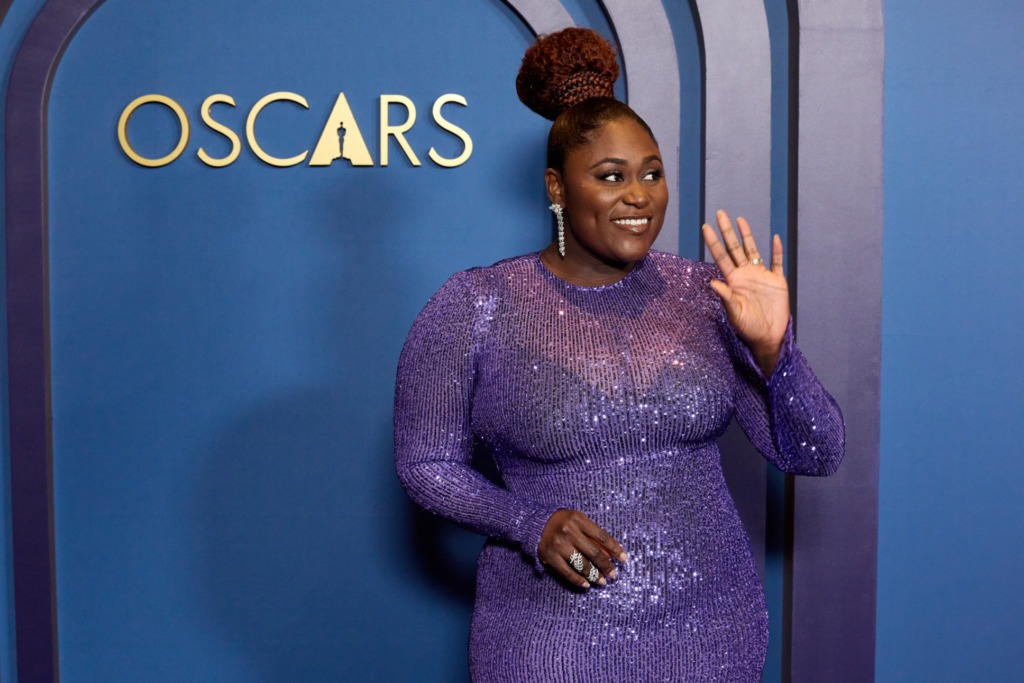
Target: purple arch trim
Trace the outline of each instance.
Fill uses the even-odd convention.
[[[628,76],[628,99],[630,106],[646,120],[659,140],[663,162],[668,178],[679,179],[681,102],[680,97],[680,79],[675,42],[668,17],[660,0],[601,0],[620,44],[623,63]],[[671,196],[663,228],[654,245],[657,249],[673,253],[679,252],[679,226],[678,192],[673,192]]]
[[[798,281],[814,284],[797,288],[798,329],[801,347],[844,410],[847,426],[846,458],[835,476],[821,481],[798,477],[793,483],[792,573],[790,674],[792,682],[874,681],[880,411],[882,190],[883,9],[881,0],[798,0],[794,7],[799,12],[796,180],[796,260]]]
[[[7,89],[5,145],[8,339],[12,528],[16,644],[18,680],[24,683],[56,683],[59,677],[58,664],[53,519],[51,412],[49,388],[49,341],[46,162],[46,121],[48,96],[54,72],[72,36],[102,0],[52,0],[44,5],[28,30],[16,56]]]
[[[704,65],[704,220],[715,226],[714,214],[719,209],[726,209],[734,219],[740,215],[749,219],[758,245],[769,245],[771,230],[771,58],[767,19],[763,3],[759,0],[692,0],[699,25]],[[721,439],[723,468],[751,542],[752,550],[760,572],[764,576],[767,517],[767,465],[749,443],[735,423]]]
[[[505,0],[506,4],[514,10],[535,35],[554,32],[567,27],[575,26],[573,19],[559,1],[541,0]]]
[[[748,219],[759,245],[767,245],[771,232],[771,56],[766,13],[762,0],[693,0],[701,27],[705,73],[705,220],[714,225],[714,212],[723,208],[734,217],[740,215]]]

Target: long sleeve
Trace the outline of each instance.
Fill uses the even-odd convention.
[[[537,547],[545,524],[556,508],[527,501],[492,483],[471,466],[473,439],[471,420],[477,350],[485,338],[490,311],[488,297],[474,292],[472,270],[455,274],[430,300],[415,321],[405,343],[398,365],[394,414],[394,428],[397,473],[409,496],[423,508],[449,519],[473,531],[516,544],[537,562]]]
[[[557,278],[535,252],[457,275],[436,294],[415,322],[400,360],[395,415],[398,472],[410,495],[424,507],[501,541],[485,544],[478,561],[476,603],[469,641],[472,680],[509,682],[571,680],[579,673],[576,663],[591,662],[588,672],[605,680],[759,680],[765,657],[768,615],[748,539],[724,481],[714,440],[738,412],[752,438],[772,461],[789,470],[822,473],[833,469],[841,452],[841,418],[827,395],[815,396],[817,384],[795,347],[788,346],[771,381],[766,381],[743,352],[709,283],[714,267],[653,251],[617,283],[599,286],[574,285]],[[614,581],[579,592],[553,575],[536,574],[519,551],[535,556],[542,528],[557,507],[582,511],[623,546],[630,556]],[[482,444],[492,450],[503,479],[496,486],[471,468],[471,454]],[[815,425],[829,434],[817,441]]]
[[[738,374],[738,384],[735,398],[737,419],[750,441],[765,458],[785,473],[825,477],[836,471],[843,457],[845,441],[845,425],[839,406],[816,377],[794,340],[791,320],[788,326],[778,361],[770,379],[764,377],[748,347],[738,339],[726,320],[726,335]]]

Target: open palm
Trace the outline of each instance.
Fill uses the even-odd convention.
[[[771,268],[764,267],[748,224],[744,218],[738,218],[739,236],[735,231],[728,215],[720,210],[716,215],[721,237],[707,223],[703,227],[703,236],[709,251],[722,272],[725,281],[713,280],[710,285],[721,298],[730,322],[738,335],[750,348],[766,377],[770,375],[776,364],[790,316],[788,286],[783,271],[783,253],[781,239],[776,235],[772,242]]]

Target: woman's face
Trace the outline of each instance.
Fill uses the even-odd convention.
[[[596,130],[590,143],[567,154],[562,172],[547,169],[546,179],[550,200],[563,206],[565,219],[565,257],[561,265],[586,272],[597,272],[629,268],[649,251],[663,224],[668,198],[668,190],[658,147],[642,125],[628,118],[610,122]]]

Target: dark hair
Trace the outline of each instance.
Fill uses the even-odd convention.
[[[548,137],[547,166],[562,171],[566,154],[591,142],[596,130],[613,121],[628,119],[635,121],[654,139],[654,135],[646,122],[627,105],[614,99],[613,88],[618,72],[615,51],[607,41],[590,29],[568,28],[558,32],[542,36],[526,52],[516,80],[517,92],[521,101],[537,113],[553,121]]]
[[[657,144],[655,137],[648,124],[634,111],[627,105],[615,99],[606,97],[597,97],[584,100],[562,112],[555,120],[549,132],[547,144],[547,166],[559,171],[563,169],[565,158],[571,151],[581,148],[590,142],[598,129],[611,122],[626,119],[635,121],[649,134],[652,140]]]

